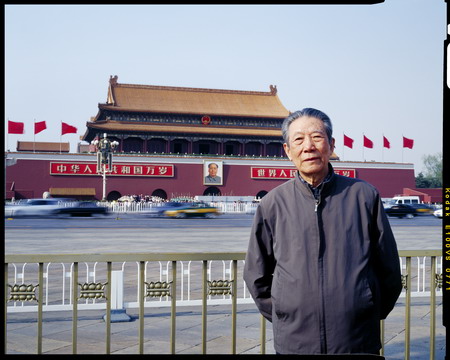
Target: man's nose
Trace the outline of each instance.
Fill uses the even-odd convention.
[[[305,136],[303,143],[304,150],[311,150],[315,149],[315,145],[314,142],[310,136]]]

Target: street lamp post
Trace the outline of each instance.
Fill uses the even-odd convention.
[[[103,179],[103,192],[102,201],[106,201],[106,174],[112,172],[112,155],[114,150],[119,143],[116,141],[111,141],[107,138],[107,134],[104,132],[104,136],[101,140],[96,139],[91,142],[96,148],[97,154],[97,173],[101,174]]]

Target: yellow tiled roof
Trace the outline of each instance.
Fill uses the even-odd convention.
[[[212,89],[177,87],[124,84],[119,84],[116,77],[111,77],[108,93],[108,98],[106,104],[99,104],[100,109],[147,112],[191,114],[223,116],[240,116],[257,117],[284,118],[288,116],[289,112],[282,104],[277,95],[276,86],[270,85],[270,92],[245,91]]]

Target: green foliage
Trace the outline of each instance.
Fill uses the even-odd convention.
[[[416,178],[416,188],[437,188],[442,187],[442,170],[443,168],[442,153],[438,153],[434,155],[427,155],[423,156],[423,160],[425,167],[425,175],[421,171]]]

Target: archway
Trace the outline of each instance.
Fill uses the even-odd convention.
[[[107,201],[116,201],[123,195],[117,191],[112,191],[108,193],[107,197]]]
[[[221,194],[220,189],[214,186],[213,186],[206,188],[203,194],[203,196],[220,196]]]
[[[157,189],[153,191],[151,195],[157,197],[158,197],[164,200],[167,200],[167,193],[162,189]]]
[[[262,199],[268,192],[264,190],[260,191],[256,194],[256,198],[258,199]]]

